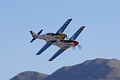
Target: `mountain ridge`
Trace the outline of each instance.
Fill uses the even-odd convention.
[[[24,71],[26,72],[22,72],[20,73],[14,77],[9,80],[42,80],[48,76],[47,74],[41,73],[34,71]]]
[[[85,62],[71,66],[65,66],[57,70],[53,73],[50,75],[46,75],[46,77],[38,79],[26,79],[29,80],[120,80],[120,60],[114,59],[109,59],[97,58],[93,60],[86,60]],[[9,80],[25,80],[23,79],[13,79],[14,77],[11,79]],[[17,76],[19,76],[18,74]]]

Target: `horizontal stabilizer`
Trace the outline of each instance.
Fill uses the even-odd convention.
[[[32,43],[36,38],[33,38],[30,42]]]
[[[35,39],[36,41],[36,39],[38,36],[39,35],[42,33],[43,29],[41,30],[36,34],[32,31],[30,31],[31,34],[33,38],[30,42],[32,43]]]
[[[41,30],[37,33],[38,35],[42,33],[43,29]]]

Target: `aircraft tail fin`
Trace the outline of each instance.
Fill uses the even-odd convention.
[[[38,35],[36,34],[32,31],[30,31],[30,32],[33,38],[34,37]]]
[[[31,34],[33,38],[30,42],[32,43],[38,36],[39,35],[41,34],[43,30],[40,30],[37,34],[32,31],[30,31]]]

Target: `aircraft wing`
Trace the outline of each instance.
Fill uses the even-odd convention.
[[[85,27],[86,26],[81,26],[83,27],[80,27],[77,31],[69,40],[75,40],[79,35]]]
[[[49,47],[55,42],[48,41],[50,42],[48,42],[38,51],[36,55],[39,55]]]
[[[60,49],[48,60],[51,61],[54,59],[66,50],[67,49]]]
[[[70,23],[72,19],[68,19],[63,25],[56,33],[56,34],[60,33],[64,33],[63,32],[69,24]]]

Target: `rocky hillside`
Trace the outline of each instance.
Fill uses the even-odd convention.
[[[24,72],[23,72],[19,74],[11,79],[9,80],[44,80],[48,75],[40,73],[33,71],[26,71]]]
[[[16,76],[16,79],[14,79],[15,77],[10,80],[120,80],[120,61],[116,59],[104,59],[98,58],[94,60],[88,60],[80,64],[79,64],[72,66],[66,66],[60,69],[59,69],[52,74],[48,76],[46,75],[42,75],[42,77],[40,73],[38,73],[35,75],[33,75],[30,71],[30,73],[26,75],[21,75],[26,73],[22,73]],[[25,78],[27,79],[24,79]]]

